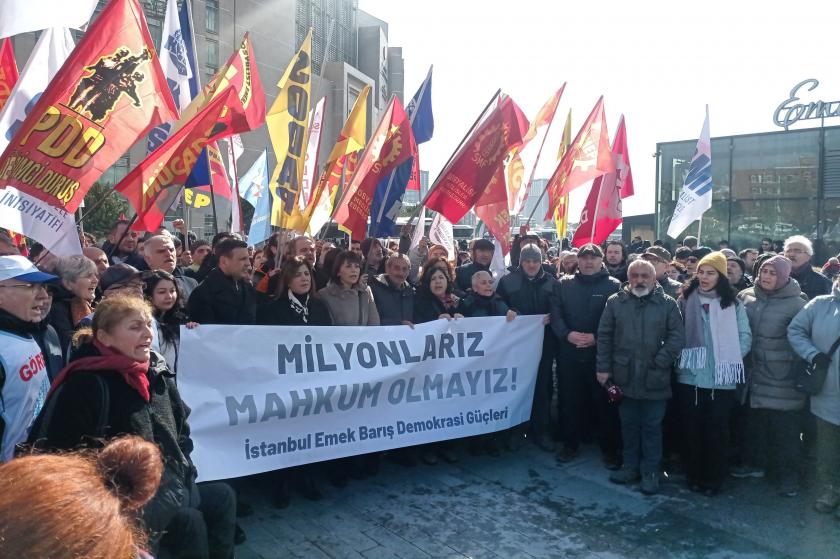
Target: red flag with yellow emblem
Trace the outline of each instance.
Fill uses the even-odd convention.
[[[89,188],[127,149],[157,125],[177,119],[178,114],[153,46],[142,10],[136,0],[112,0],[95,20],[13,137],[0,159],[0,186],[10,186],[71,213],[78,208]]]
[[[0,46],[0,111],[5,105],[7,100],[19,77],[19,73],[15,59],[11,39],[8,37],[2,40],[2,46]]]

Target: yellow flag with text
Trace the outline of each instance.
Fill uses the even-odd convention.
[[[266,115],[266,123],[277,163],[273,171],[268,187],[272,197],[272,211],[271,224],[287,230],[305,231],[305,225],[298,203],[301,191],[306,150],[309,135],[308,122],[311,104],[311,88],[312,66],[311,55],[312,31],[311,28],[305,40],[278,83],[278,95]]]
[[[561,198],[561,199],[555,211],[554,216],[558,238],[561,239],[566,236],[567,230],[567,224],[569,200],[569,195],[567,194]],[[571,141],[571,110],[570,108],[565,124],[558,154],[557,159],[560,162],[565,154]]]

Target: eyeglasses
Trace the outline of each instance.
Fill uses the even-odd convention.
[[[0,287],[5,288],[21,288],[26,289],[32,292],[42,289],[47,290],[47,286],[42,283],[25,283],[23,284],[0,285]]]

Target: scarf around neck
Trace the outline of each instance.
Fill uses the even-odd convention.
[[[305,301],[301,302],[289,288],[288,293],[288,297],[292,311],[298,316],[299,316],[304,323],[308,323],[309,309],[307,305],[309,300],[309,295],[305,295]]]
[[[681,352],[680,367],[688,369],[703,369],[707,362],[707,346],[705,338],[702,313],[707,312],[709,317],[716,385],[727,385],[745,382],[745,372],[740,350],[740,345],[735,302],[723,310],[720,305],[720,300],[716,293],[703,293],[698,287],[688,298],[685,305],[685,320],[686,346]]]
[[[150,362],[138,362],[95,340],[92,345],[98,350],[99,355],[84,357],[74,360],[61,371],[53,382],[48,394],[48,398],[68,376],[79,370],[96,371],[113,371],[120,375],[125,382],[139,394],[146,402],[150,402],[149,380],[147,374]]]

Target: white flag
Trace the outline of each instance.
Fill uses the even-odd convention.
[[[5,150],[13,136],[50,82],[69,56],[74,47],[72,35],[68,28],[54,28],[43,31],[6,102],[0,115],[0,154]]]
[[[326,98],[322,98],[315,107],[312,113],[310,131],[305,159],[301,189],[299,200],[299,206],[302,211],[306,208],[314,185],[318,175],[317,171],[318,155],[320,147],[320,142],[325,102]]]
[[[62,257],[82,253],[79,237],[76,227],[74,216],[62,209],[55,207],[13,187],[9,186],[0,191],[0,226],[19,233],[36,240],[57,256]]]
[[[667,235],[675,239],[692,223],[703,215],[712,205],[712,179],[711,156],[710,134],[708,106],[706,106],[706,116],[699,140],[686,177],[670,223],[667,231]]]
[[[237,133],[226,140],[227,146],[227,171],[234,194],[232,198],[231,211],[231,231],[239,233],[244,232],[243,223],[239,198],[241,195],[236,175],[236,163],[241,155],[244,153],[244,146],[241,138]]]
[[[420,242],[425,234],[425,206],[421,206],[421,210],[418,222],[414,229],[411,242],[410,249],[414,249],[419,246]]]
[[[454,260],[454,236],[453,225],[441,213],[436,213],[431,225],[430,232],[430,240],[434,243],[446,248],[449,260]]]
[[[80,29],[87,24],[97,4],[97,0],[1,0],[0,7],[2,14],[0,18],[0,39],[23,33],[52,28],[66,27]]]

